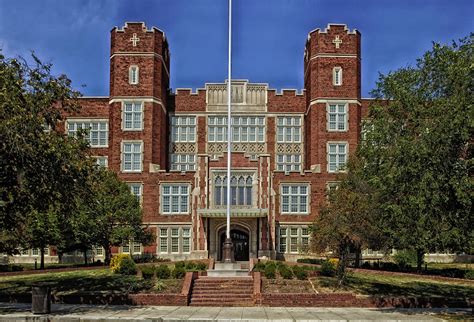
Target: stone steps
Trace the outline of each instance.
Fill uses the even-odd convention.
[[[191,294],[190,306],[254,306],[253,293],[253,279],[250,277],[232,277],[226,278],[200,277],[194,281]]]

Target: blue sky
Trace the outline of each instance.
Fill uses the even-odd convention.
[[[79,88],[86,95],[109,95],[109,69],[110,31],[114,26],[122,26],[125,21],[145,21],[148,26],[155,26],[165,31],[170,44],[171,56],[171,88],[200,88],[207,82],[222,82],[227,76],[227,0],[150,0],[146,1],[114,0],[0,0],[0,46],[5,56],[28,56],[32,49],[44,61],[53,63],[55,74],[65,73],[72,79],[74,87]],[[362,34],[362,95],[366,97],[375,84],[379,72],[385,73],[415,63],[417,57],[430,48],[432,41],[447,43],[465,36],[474,30],[474,0],[239,0],[234,0],[233,78],[241,78],[256,82],[269,83],[271,88],[303,88],[303,52],[307,33],[316,28],[323,28],[329,23],[345,23],[352,29],[357,28]]]

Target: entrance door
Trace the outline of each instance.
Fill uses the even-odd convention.
[[[236,261],[249,261],[249,236],[246,232],[236,229],[231,229],[230,233],[234,248],[234,257]],[[220,241],[221,249],[220,254],[222,254],[223,245],[226,237],[225,232],[223,232],[220,237]]]

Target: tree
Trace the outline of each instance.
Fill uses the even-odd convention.
[[[153,240],[153,235],[142,224],[142,210],[139,202],[136,197],[131,194],[130,189],[126,184],[119,179],[115,173],[103,168],[97,168],[89,178],[88,184],[90,189],[87,198],[79,200],[78,211],[75,216],[74,233],[75,242],[80,245],[85,245],[89,244],[89,249],[91,245],[102,246],[105,251],[105,262],[110,263],[112,246],[119,246],[125,241],[133,240],[144,244],[148,244]]]
[[[87,142],[81,139],[71,138],[56,130],[57,124],[63,120],[63,114],[79,108],[76,98],[81,94],[71,89],[71,81],[64,75],[56,77],[51,74],[51,64],[42,64],[36,56],[32,55],[33,63],[31,67],[24,59],[8,59],[0,54],[0,139],[0,252],[11,254],[17,252],[19,247],[39,247],[41,251],[41,268],[44,264],[44,247],[55,242],[58,236],[59,224],[69,212],[75,192],[86,179],[89,166],[85,160],[88,148]]]
[[[373,95],[377,99],[370,109],[365,141],[361,145],[359,156],[364,163],[364,175],[371,186],[379,195],[376,223],[388,238],[390,245],[398,249],[414,250],[417,254],[417,269],[421,270],[424,252],[438,250],[473,251],[474,234],[472,228],[474,224],[472,207],[473,193],[472,159],[473,125],[473,76],[474,56],[472,35],[451,46],[435,45],[418,60],[415,67],[409,67],[381,76]]]
[[[324,202],[319,215],[316,219],[312,227],[312,240],[311,245],[314,251],[319,253],[323,253],[330,249],[335,251],[339,258],[337,269],[338,286],[342,285],[345,278],[345,269],[348,263],[348,257],[351,246],[359,250],[363,247],[379,245],[382,238],[372,220],[373,210],[372,208],[375,202],[376,194],[367,183],[361,175],[359,160],[355,156],[349,161],[346,173],[341,173],[338,178],[340,181],[337,188],[329,190],[328,199]]]

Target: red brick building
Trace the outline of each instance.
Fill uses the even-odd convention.
[[[160,257],[176,259],[213,257],[219,260],[225,231],[226,185],[226,135],[227,83],[207,83],[195,92],[189,89],[177,89],[174,93],[170,91],[170,57],[167,39],[164,32],[156,28],[147,29],[144,23],[126,23],[123,28],[114,28],[111,32],[110,77],[110,95],[106,97],[83,97],[81,113],[67,119],[64,130],[72,134],[79,128],[89,127],[91,148],[99,163],[117,172],[141,200],[144,213],[143,221],[156,233],[156,242],[148,247],[128,242],[113,252],[152,253]],[[324,29],[315,29],[309,33],[304,49],[304,91],[268,89],[268,84],[258,84],[243,80],[232,80],[233,142],[231,189],[231,230],[237,261],[262,256],[292,259],[306,252],[309,239],[308,225],[314,220],[329,188],[334,186],[338,170],[346,163],[349,154],[355,150],[360,138],[360,125],[365,103],[361,96],[361,34],[355,30],[351,31],[345,25],[331,24]]]

